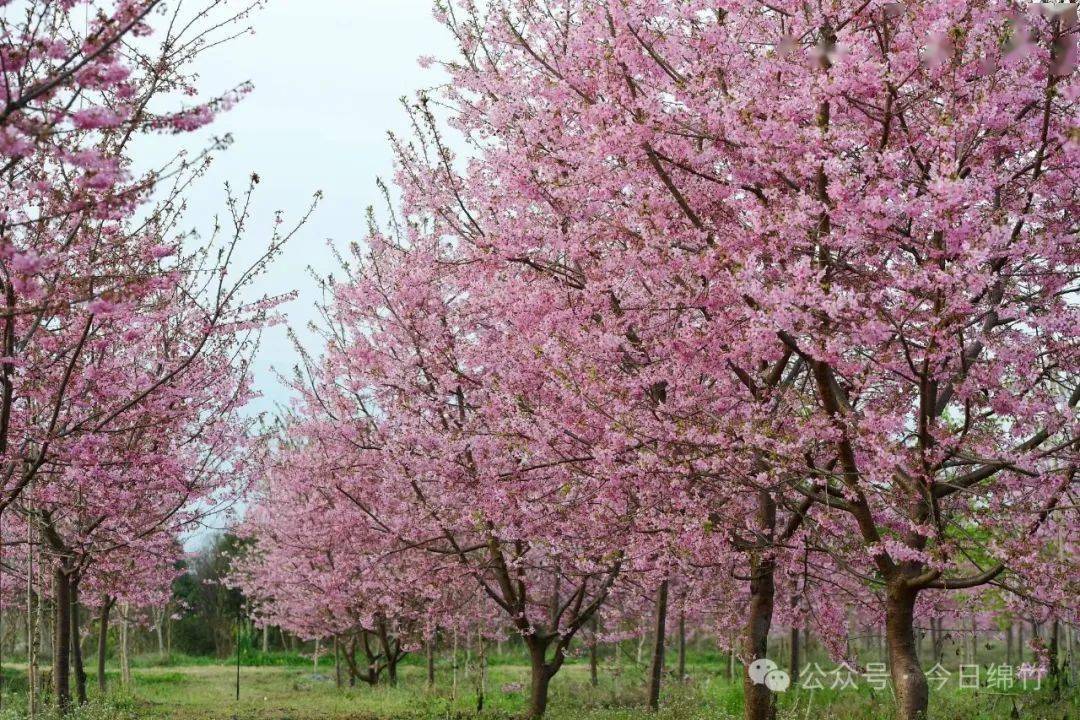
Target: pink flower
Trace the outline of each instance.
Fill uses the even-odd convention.
[[[111,128],[120,125],[123,120],[122,116],[112,109],[100,106],[85,109],[72,113],[71,119],[76,128],[84,130],[88,129]]]
[[[98,316],[107,317],[116,312],[119,308],[118,304],[103,298],[97,298],[87,303],[87,310],[91,313]]]
[[[25,274],[34,274],[40,272],[45,266],[45,262],[36,252],[31,251],[17,254],[12,258],[11,264],[12,270],[18,273]]]

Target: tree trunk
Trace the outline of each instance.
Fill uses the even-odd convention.
[[[485,701],[487,682],[487,652],[486,641],[481,631],[478,629],[477,633],[478,651],[479,674],[477,686],[477,695],[476,712],[478,716],[483,712]]]
[[[648,687],[647,704],[649,711],[658,711],[659,704],[660,688],[663,674],[666,639],[666,621],[668,601],[669,584],[667,579],[660,584],[657,592],[655,611],[654,639]]]
[[[729,683],[734,682],[734,673],[736,650],[736,645],[734,638],[730,638],[731,644],[728,654],[728,659],[726,676]]]
[[[131,677],[129,651],[129,619],[130,607],[126,602],[122,609],[121,617],[120,638],[120,648],[121,680],[122,684],[125,688],[130,687],[131,681]]]
[[[889,587],[887,591],[886,614],[886,636],[891,674],[896,695],[900,720],[919,720],[926,717],[929,693],[927,680],[918,662],[914,630],[914,608],[917,592],[901,587]]]
[[[789,673],[792,684],[797,683],[800,673],[800,631],[798,627],[792,627],[790,633],[790,654]]]
[[[531,677],[530,698],[528,716],[529,720],[539,720],[545,715],[548,699],[548,694],[550,683],[553,673],[546,660],[547,643],[539,643],[534,640],[530,646]]]
[[[103,603],[99,620],[99,629],[97,653],[97,667],[98,679],[97,677],[99,691],[104,695],[107,690],[107,684],[105,667],[106,663],[107,643],[108,636],[109,618],[114,602],[111,598],[105,598]]]
[[[972,633],[970,646],[971,650],[970,664],[974,665],[978,665],[978,630],[976,621],[974,617],[971,618],[971,631]]]
[[[598,643],[599,621],[599,613],[594,613],[589,622],[590,630],[589,655],[590,677],[590,683],[592,687],[598,687],[598,664],[599,656]]]
[[[455,628],[452,635],[452,658],[451,662],[452,672],[452,697],[456,699],[457,695],[458,679],[458,630]]]
[[[387,662],[387,676],[388,684],[392,687],[396,687],[398,678],[397,677],[397,668],[398,658],[396,655],[392,657],[388,657]]]
[[[678,624],[678,682],[683,683],[686,679],[686,634],[685,611],[680,609]]]
[[[1010,622],[1006,627],[1004,632],[1005,636],[1006,650],[1006,665],[1010,667],[1012,666],[1013,652],[1013,632],[1012,623]]]
[[[428,639],[426,650],[427,672],[427,688],[432,691],[435,688],[436,674],[435,664],[436,642],[436,632],[433,632]]]
[[[752,563],[749,610],[743,645],[743,680],[745,704],[744,715],[746,720],[774,720],[776,713],[773,694],[764,684],[757,684],[749,675],[749,666],[754,660],[767,658],[769,632],[774,609],[775,593],[774,562],[766,559],[755,559]]]
[[[397,665],[402,656],[400,640],[390,637],[388,624],[385,619],[378,620],[378,636],[383,655],[386,663],[387,675],[389,685],[393,687],[397,685]]]
[[[1017,625],[1017,630],[1018,634],[1017,641],[1017,654],[1018,656],[1017,665],[1024,663],[1024,622],[1022,619]]]
[[[33,524],[27,521],[27,582],[26,589],[27,633],[28,695],[28,713],[31,718],[36,717],[37,703],[37,681],[36,677],[37,661],[36,635],[34,624],[35,613],[34,602],[34,563]]]
[[[54,615],[55,621],[54,636],[53,669],[54,695],[59,713],[64,716],[71,711],[70,677],[71,647],[71,579],[65,567],[66,563],[62,560],[54,572],[53,584],[54,588]]]
[[[82,651],[81,634],[81,613],[79,605],[79,583],[77,579],[71,581],[71,641],[72,661],[76,684],[76,695],[78,703],[82,705],[87,704],[87,679]]]
[[[341,661],[340,642],[339,637],[335,635],[334,638],[334,661],[335,683],[338,690],[342,690],[343,682],[341,668]]]
[[[1057,619],[1053,619],[1051,627],[1050,640],[1048,647],[1049,663],[1048,673],[1049,678],[1053,680],[1056,686],[1059,686],[1059,666],[1058,662],[1059,646],[1059,623]]]

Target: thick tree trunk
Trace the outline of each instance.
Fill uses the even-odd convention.
[[[79,605],[78,579],[71,581],[71,641],[72,661],[76,684],[76,695],[79,705],[87,704],[87,679],[82,651],[81,634],[81,613]]]
[[[534,642],[530,648],[531,675],[530,698],[528,716],[529,720],[540,720],[546,712],[550,682],[554,674],[546,661],[547,644]]]
[[[890,669],[897,700],[899,720],[920,720],[926,717],[929,695],[927,679],[918,661],[914,629],[914,609],[917,593],[907,588],[891,587],[887,589],[886,618],[886,636]]]
[[[743,646],[743,656],[744,715],[746,720],[774,720],[776,711],[773,694],[764,684],[758,684],[750,677],[749,666],[754,660],[767,658],[769,633],[774,609],[775,593],[774,563],[770,560],[753,560],[750,587],[750,600]]]
[[[71,580],[62,562],[54,572],[53,584],[54,588],[54,619],[55,617],[53,665],[54,696],[59,713],[64,716],[71,711],[70,677],[71,647]]]
[[[658,710],[661,684],[664,666],[666,639],[666,621],[668,602],[669,583],[666,579],[658,588],[655,606],[654,639],[648,687],[647,704],[649,710],[654,711]]]
[[[385,660],[388,682],[391,687],[397,686],[397,666],[399,661],[404,654],[401,650],[401,645],[398,639],[390,637],[388,624],[385,619],[378,620],[378,636],[383,655]]]
[[[387,659],[387,676],[388,684],[392,687],[396,687],[398,678],[397,673],[397,667],[398,659],[395,655],[395,657]]]
[[[379,667],[378,661],[379,657],[371,648],[369,632],[362,630],[360,635],[361,643],[367,661],[366,674],[361,674],[361,679],[373,686],[378,684],[382,668]]]
[[[97,652],[97,679],[99,691],[104,695],[107,690],[106,670],[105,669],[106,661],[109,620],[110,615],[114,602],[111,598],[105,598],[102,607],[99,619],[99,628]]]

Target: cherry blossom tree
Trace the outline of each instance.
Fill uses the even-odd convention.
[[[753,656],[773,613],[775,559],[806,514],[822,514],[837,562],[883,592],[891,668],[902,718],[926,713],[927,687],[915,655],[913,619],[918,596],[992,583],[1030,594],[1032,568],[1052,568],[1057,593],[1071,593],[1077,570],[1058,549],[1058,531],[1075,517],[1057,506],[1075,488],[1076,292],[1076,24],[1073,15],[1010,2],[940,3],[842,2],[790,10],[759,3],[506,2],[448,8],[443,17],[461,44],[462,58],[446,65],[455,81],[438,100],[421,99],[416,140],[399,146],[407,213],[436,218],[470,265],[473,292],[514,323],[516,346],[545,358],[536,364],[497,345],[500,361],[589,382],[573,388],[612,419],[599,445],[654,449],[661,467],[680,467],[689,488],[721,478],[720,493],[754,491],[759,502],[748,534],[731,522],[747,511],[716,515],[749,553],[752,615],[745,652]],[[469,159],[458,164],[440,135],[437,111],[471,144]],[[747,683],[749,718],[772,714],[770,697]],[[669,470],[663,490],[678,492]]]

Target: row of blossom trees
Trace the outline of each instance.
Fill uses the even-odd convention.
[[[739,627],[743,662],[764,657],[772,624],[811,625],[838,655],[844,652],[847,608],[855,605],[883,624],[898,718],[924,717],[930,693],[917,656],[916,625],[960,591],[977,600],[992,594],[1075,623],[1077,446],[1080,141],[1076,124],[1080,86],[1076,13],[1006,0],[845,0],[791,5],[745,0],[659,2],[653,0],[462,0],[438,12],[460,45],[460,57],[442,63],[452,82],[411,107],[415,133],[397,141],[399,199],[326,284],[323,356],[305,359],[293,385],[300,396],[247,526],[256,546],[239,579],[274,621],[321,636],[390,621],[404,638],[452,622],[465,606],[520,634],[532,659],[531,716],[544,714],[548,687],[583,628],[626,582],[657,589],[678,580],[687,599],[726,629]],[[774,716],[775,695],[745,675],[746,718]]]
[[[33,712],[37,616],[47,604],[53,611],[53,695],[61,712],[71,707],[70,667],[74,667],[78,700],[87,700],[80,646],[80,606],[97,610],[103,636],[114,604],[146,605],[168,591],[182,550],[178,539],[208,515],[232,505],[263,462],[256,422],[240,412],[254,393],[248,371],[260,328],[273,318],[278,299],[245,300],[245,291],[291,233],[275,229],[265,250],[251,266],[239,267],[232,257],[249,224],[251,191],[229,195],[228,211],[208,238],[182,232],[185,193],[224,141],[194,155],[184,151],[162,166],[146,168],[134,149],[147,135],[185,133],[204,126],[247,91],[244,86],[208,100],[195,101],[193,62],[201,53],[240,32],[257,2],[216,0],[166,5],[158,0],[37,0],[0,3],[0,340],[0,506],[3,585],[9,607],[23,599],[27,607]],[[103,683],[104,654],[99,657],[99,682]]]

